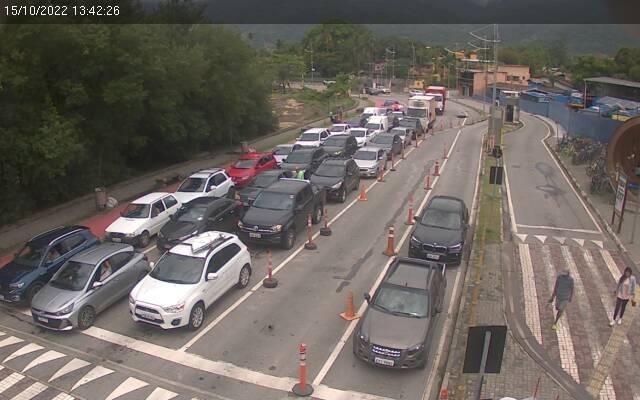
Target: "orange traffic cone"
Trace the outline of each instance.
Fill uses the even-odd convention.
[[[381,167],[378,173],[377,181],[380,182],[385,182],[384,176],[385,174],[385,169]],[[385,168],[386,166],[386,159],[385,161]]]
[[[402,160],[406,159],[404,150],[404,146],[405,148],[404,143],[401,148],[401,159],[404,159]]]
[[[391,164],[390,171],[396,171],[394,162],[393,149],[391,149]]]
[[[424,190],[431,190],[430,178],[430,174],[428,172],[427,175],[426,174],[425,179]]]
[[[346,310],[339,315],[344,319],[348,321],[351,321],[359,318],[359,316],[355,313],[354,306],[354,301],[353,292],[349,291],[347,296],[346,305]]]
[[[439,176],[439,164],[437,160],[436,159],[434,169],[433,176]]]
[[[273,288],[277,287],[278,283],[277,279],[273,277],[272,270],[272,257],[271,252],[272,251],[268,250],[268,272],[267,277],[263,279],[263,286],[266,288]]]
[[[312,218],[310,212],[308,215],[307,223],[308,241],[305,243],[304,248],[308,250],[317,250],[317,245],[313,242],[312,233]]]
[[[445,142],[443,149],[443,159],[447,159],[448,158],[447,155],[447,145]]]
[[[394,227],[390,225],[388,233],[388,238],[387,247],[383,254],[388,256],[391,257],[396,255],[395,249],[394,238]]]
[[[360,201],[367,201],[366,191],[364,187],[362,186],[360,190],[360,193],[358,199]]]
[[[407,225],[412,225],[414,224],[413,205],[413,201],[411,196],[409,199],[409,207],[408,211],[407,220],[405,223]]]

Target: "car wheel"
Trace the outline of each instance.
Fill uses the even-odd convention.
[[[235,199],[236,189],[235,187],[230,187],[227,193],[227,197],[232,200]]]
[[[149,245],[150,239],[150,235],[148,231],[143,231],[145,232],[142,232],[138,239],[138,241],[139,247],[144,248],[145,248]]]
[[[242,267],[242,268],[240,272],[238,281],[237,286],[237,288],[241,289],[246,287],[249,283],[251,275],[251,270],[250,266],[247,264]]]
[[[81,330],[85,330],[93,325],[95,321],[96,314],[94,309],[90,306],[85,306],[79,311],[78,318],[78,328]]]
[[[283,236],[282,241],[282,246],[285,250],[289,250],[290,249],[294,246],[295,240],[295,231],[291,228],[287,230],[286,230]]]
[[[317,224],[321,222],[322,216],[322,208],[318,206],[317,205],[314,209],[313,215],[312,218],[312,222],[313,224]]]
[[[340,203],[344,203],[345,202],[347,197],[347,192],[344,183],[341,189],[339,197],[339,201]]]
[[[26,292],[26,299],[27,305],[29,305],[30,306],[34,296],[41,290],[44,285],[40,282],[35,282],[30,286]]]
[[[188,329],[192,330],[196,330],[200,328],[203,323],[205,314],[205,310],[204,306],[202,302],[198,302],[198,303],[194,305],[190,312],[189,317]]]

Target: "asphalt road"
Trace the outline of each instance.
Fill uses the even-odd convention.
[[[451,128],[438,131],[418,147],[409,149],[406,159],[398,163],[397,171],[388,173],[383,184],[370,179],[361,182],[367,189],[367,202],[359,202],[353,191],[345,204],[329,203],[328,208],[333,236],[315,238],[319,250],[308,251],[301,248],[307,233],[300,233],[293,251],[273,249],[273,265],[280,285],[272,290],[261,288],[260,281],[267,271],[265,248],[252,249],[253,275],[249,289],[231,291],[208,310],[204,326],[197,333],[182,329],[166,331],[147,325],[134,323],[129,316],[126,298],[99,315],[95,326],[83,332],[46,332],[32,326],[29,317],[18,310],[10,309],[0,315],[0,353],[14,351],[21,344],[1,342],[9,335],[37,343],[44,348],[29,353],[34,359],[47,349],[69,354],[113,371],[72,390],[73,397],[92,399],[107,398],[120,381],[128,391],[121,399],[152,399],[165,397],[148,397],[157,388],[190,397],[222,399],[283,399],[298,378],[297,346],[304,342],[308,347],[308,379],[315,387],[314,399],[377,399],[381,398],[422,399],[428,377],[435,373],[435,355],[439,353],[447,313],[442,313],[432,347],[432,363],[424,370],[395,371],[371,367],[360,362],[352,354],[351,333],[354,324],[340,319],[349,290],[355,293],[355,308],[362,310],[363,294],[374,287],[389,261],[382,253],[386,246],[386,228],[392,224],[396,229],[396,243],[403,241],[398,253],[406,256],[410,226],[406,225],[409,197],[413,200],[414,210],[419,211],[428,194],[445,194],[462,197],[471,208],[478,174],[478,163],[484,123],[458,128],[461,121],[456,116],[464,107],[450,102],[438,125]],[[432,191],[423,190],[425,167],[431,167],[437,159],[442,166],[444,152],[448,152],[448,159]],[[460,274],[465,265],[447,270],[447,294],[444,308],[448,309],[455,286],[461,284]],[[66,376],[69,382],[56,381],[61,391],[70,392],[75,372],[81,378],[92,366],[85,366]],[[26,354],[3,364],[19,372],[29,360]],[[150,260],[155,261],[159,255],[153,244],[146,251]],[[48,363],[54,370],[64,365],[65,357]],[[38,375],[49,369],[33,369],[36,379],[48,380]],[[138,388],[128,377],[147,384]],[[477,114],[466,109],[472,118]]]

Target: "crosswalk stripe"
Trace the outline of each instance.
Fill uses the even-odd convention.
[[[579,244],[581,247],[584,246],[584,239],[574,238],[572,238],[572,240]]]
[[[93,369],[86,373],[80,380],[75,383],[71,389],[72,392],[77,388],[94,380],[98,379],[102,377],[110,374],[114,372],[113,370],[103,367],[100,365],[96,365]]]
[[[523,242],[525,242],[528,235],[529,234],[516,234],[517,237]]]
[[[12,336],[10,336],[0,341],[0,348],[4,347],[18,343],[23,342],[23,340],[19,338]]]
[[[599,240],[591,240],[591,242],[592,242],[598,246],[599,248],[603,249],[603,241]]]
[[[20,381],[24,378],[24,375],[15,372],[10,375],[1,381],[0,382],[0,393],[4,392],[15,384]]]
[[[564,237],[553,236],[553,238],[559,242],[561,243],[559,244],[564,244],[566,240],[566,238]]]
[[[528,244],[519,244],[519,254],[522,267],[522,282],[524,295],[525,317],[527,324],[534,335],[538,343],[542,343],[542,332],[541,334],[537,292],[535,286],[534,274]]]
[[[150,394],[149,395],[145,400],[169,400],[178,396],[179,395],[175,393],[165,389],[158,387]]]
[[[611,254],[608,250],[600,250],[601,255],[604,260],[607,267],[608,268],[613,279],[616,281],[618,280],[621,274],[621,273]]]
[[[541,243],[545,243],[547,236],[545,235],[534,235]]]
[[[42,392],[48,387],[39,382],[35,382],[30,386],[12,399],[15,400],[30,400],[32,399]]]
[[[50,400],[74,400],[76,399],[72,396],[66,393],[61,393],[52,399]]]
[[[34,343],[29,343],[14,352],[3,360],[2,362],[5,363],[11,360],[20,356],[34,352],[43,349],[43,347]]]
[[[148,386],[148,383],[137,379],[132,377],[129,377],[123,382],[112,392],[109,395],[105,400],[113,400],[126,394],[146,386]]]
[[[36,358],[29,363],[21,372],[25,372],[32,368],[44,363],[55,360],[66,356],[63,354],[53,350],[49,350]]]
[[[51,376],[48,381],[50,382],[69,373],[84,367],[90,365],[90,363],[86,361],[76,358],[74,358],[71,360]]]

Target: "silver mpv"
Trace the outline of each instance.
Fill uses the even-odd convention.
[[[150,270],[149,263],[145,255],[135,252],[131,245],[115,243],[104,243],[79,253],[66,262],[43,288],[35,295],[31,304],[31,311],[34,322],[43,327],[55,330],[87,329],[94,323],[96,315],[123,297],[127,296],[132,289]]]

